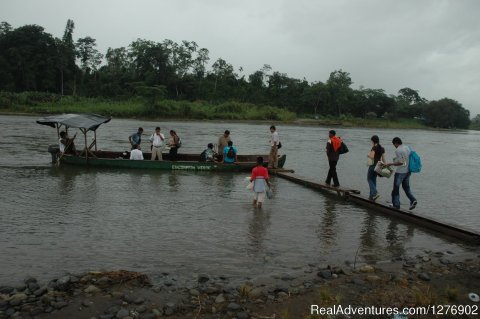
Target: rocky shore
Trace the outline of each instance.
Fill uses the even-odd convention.
[[[27,277],[18,286],[0,286],[0,318],[70,318],[105,319],[204,318],[272,319],[277,318],[318,318],[310,315],[310,305],[332,306],[337,305],[406,307],[439,304],[480,305],[467,296],[472,292],[480,295],[480,256],[473,255],[466,259],[456,257],[451,252],[426,252],[421,255],[398,258],[373,264],[346,262],[341,265],[317,265],[311,264],[299,267],[290,273],[266,276],[262,278],[231,278],[208,274],[192,274],[191,278],[177,278],[172,274],[164,273],[154,280],[143,274],[129,271],[91,272],[79,274],[69,274],[46,283],[38,282],[34,277]]]

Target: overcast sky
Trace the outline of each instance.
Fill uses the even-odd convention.
[[[447,97],[457,100],[474,115],[480,113],[480,1],[474,0],[241,0],[30,0],[0,0],[0,21],[6,21],[14,27],[30,24],[39,24],[56,37],[62,36],[67,19],[73,19],[75,23],[74,38],[90,36],[97,40],[99,50],[104,54],[108,47],[128,46],[134,39],[141,38],[160,42],[166,39],[195,41],[199,46],[209,49],[211,62],[221,56],[237,69],[242,66],[246,75],[269,63],[275,71],[286,73],[292,77],[325,82],[332,71],[340,69],[349,72],[356,88],[362,85],[368,88],[383,89],[389,94],[396,94],[400,88],[409,87],[419,91],[420,95],[431,101]]]

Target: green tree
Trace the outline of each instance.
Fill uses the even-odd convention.
[[[480,130],[480,114],[478,114],[472,119],[470,127],[471,129]]]
[[[77,67],[75,61],[76,57],[76,53],[75,44],[73,40],[74,23],[72,19],[68,19],[67,22],[62,39],[56,39],[57,46],[58,62],[58,69],[60,73],[61,95],[64,95],[65,87],[65,83],[69,84],[72,88],[72,93],[75,94],[75,76]]]
[[[56,43],[54,39],[50,34],[46,33],[42,27],[37,25],[25,25],[14,30],[8,31],[4,31],[0,37],[0,65],[2,65],[2,86],[0,89],[9,89],[19,91],[43,91],[58,92],[58,77],[56,72],[59,58],[57,52]],[[9,29],[4,26],[4,30]]]
[[[78,39],[76,43],[77,52],[77,56],[80,61],[80,66],[83,72],[88,75],[96,71],[99,65],[101,64],[103,56],[96,48],[97,44],[95,39],[88,36],[87,37]]]
[[[424,111],[425,120],[427,125],[439,128],[454,128],[467,129],[470,124],[470,115],[469,111],[462,107],[460,103],[454,100],[448,98],[444,98],[437,101],[432,101],[425,106]]]
[[[330,96],[330,105],[334,113],[339,117],[342,113],[342,106],[347,104],[353,93],[353,91],[350,87],[353,83],[349,73],[345,72],[340,69],[335,71],[331,72],[329,78],[326,83]]]

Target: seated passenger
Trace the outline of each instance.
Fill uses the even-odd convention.
[[[206,149],[201,153],[200,157],[200,161],[203,162],[214,162],[217,155],[213,149],[213,147],[214,147],[212,143],[209,143]]]
[[[75,154],[76,151],[75,146],[73,140],[75,139],[76,133],[74,137],[70,139],[64,130],[60,134],[59,145],[59,149],[61,154]]]
[[[138,144],[134,144],[133,147],[133,148],[130,153],[130,160],[142,160],[144,159],[143,154]]]
[[[237,155],[238,149],[233,146],[233,142],[232,141],[228,141],[228,146],[225,147],[223,151],[223,163],[226,164],[234,164],[236,161],[237,163]]]

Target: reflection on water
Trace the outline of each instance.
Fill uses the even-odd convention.
[[[274,199],[267,200],[261,210],[252,208],[252,194],[245,189],[247,174],[214,174],[206,172],[87,169],[67,166],[51,167],[46,145],[53,142],[45,136],[52,131],[34,124],[31,117],[0,117],[0,123],[15,131],[19,126],[33,128],[27,132],[40,138],[34,143],[19,129],[13,144],[1,144],[0,151],[5,155],[0,158],[0,256],[0,283],[14,282],[28,274],[48,279],[67,271],[81,271],[95,269],[131,269],[155,275],[165,271],[188,276],[194,271],[230,276],[247,276],[252,277],[288,271],[294,266],[327,261],[334,263],[353,259],[357,252],[360,260],[371,262],[420,253],[424,249],[453,251],[457,253],[470,249],[404,222],[391,219],[274,177]],[[322,172],[316,170],[324,163],[309,153],[312,147],[305,145],[294,151],[291,142],[297,131],[319,137],[319,128],[284,127],[285,135],[284,151],[290,154],[287,161],[289,167],[321,177]],[[263,152],[262,146],[250,139],[263,136],[263,126],[231,124],[239,146],[252,152]],[[126,126],[138,127],[138,121],[114,121],[102,135],[110,149],[122,149],[123,141],[115,137]],[[209,123],[168,123],[180,127],[184,132],[201,131],[215,137],[219,127]],[[196,152],[201,151],[193,146],[196,136],[185,133],[184,151]],[[22,147],[23,139],[27,140],[30,150],[27,155]],[[419,198],[427,198],[416,183]],[[157,123],[142,123],[144,127],[153,126]],[[350,181],[355,182],[355,174],[351,172]],[[342,166],[340,171],[343,175],[348,166]],[[468,216],[471,203],[467,203],[466,210]],[[360,174],[363,184],[364,170]],[[370,133],[356,130],[364,135]]]

